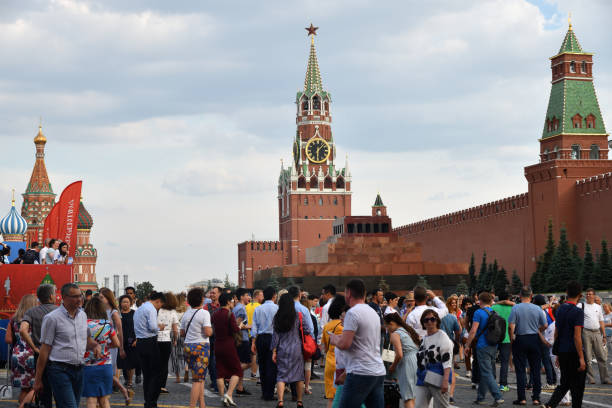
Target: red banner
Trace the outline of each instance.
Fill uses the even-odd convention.
[[[58,235],[54,237],[68,244],[68,252],[71,256],[75,256],[77,233],[78,215],[80,199],[81,195],[82,181],[77,181],[67,186],[62,193],[59,202],[55,205],[59,207],[59,213],[58,217],[59,221],[59,226]]]
[[[48,240],[52,238],[57,238],[59,235],[59,213],[60,207],[58,202],[52,208],[45,220],[43,231],[43,245],[45,245]]]

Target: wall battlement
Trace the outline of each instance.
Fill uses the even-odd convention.
[[[529,206],[528,193],[525,193],[509,197],[491,202],[478,206],[432,218],[414,223],[401,226],[393,229],[401,235],[413,234],[444,227],[463,223],[506,213],[527,207]]]
[[[282,242],[278,241],[246,241],[242,243],[251,250],[249,251],[270,252],[282,252],[283,248]]]
[[[601,191],[610,190],[612,186],[612,172],[602,174],[586,178],[576,181],[576,187],[578,195],[581,196],[588,195],[593,192]]]

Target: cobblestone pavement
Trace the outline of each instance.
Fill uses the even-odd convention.
[[[169,378],[167,385],[170,394],[160,396],[159,407],[188,407],[189,401],[190,384],[180,383],[175,383],[173,378]],[[583,402],[583,407],[612,407],[612,385],[587,384],[586,390]],[[455,407],[471,407],[476,395],[476,391],[472,389],[470,379],[465,377],[466,372],[463,367],[457,371],[457,383],[455,393]],[[260,399],[260,389],[255,380],[245,378],[246,388],[253,394],[249,396],[235,396],[234,400],[239,408],[272,408],[276,407],[276,402],[265,402]],[[312,395],[306,395],[304,399],[304,407],[309,408],[325,408],[327,402],[323,397],[323,378],[312,381]],[[516,399],[515,380],[514,372],[509,372],[509,379],[511,391],[504,393],[504,407],[512,407],[512,401]],[[222,407],[220,398],[207,388],[206,393],[206,405],[211,408]],[[141,385],[135,385],[136,394],[131,406],[143,407],[142,389]],[[125,406],[121,394],[115,393],[111,399],[111,407]],[[16,400],[0,400],[0,407],[17,407]],[[285,407],[295,407],[295,403],[290,401],[290,395],[285,398]],[[545,403],[551,394],[542,392],[542,399]],[[608,358],[609,367],[612,374],[612,358]],[[322,369],[318,368],[314,371],[322,376]],[[83,399],[80,406],[85,407],[85,403]],[[528,390],[526,398],[530,399],[530,394]],[[487,401],[492,402],[490,394]]]

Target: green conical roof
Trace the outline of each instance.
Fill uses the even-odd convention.
[[[593,81],[588,81],[569,78],[565,78],[552,84],[542,138],[546,138],[562,134],[606,134],[605,128]],[[571,26],[565,37],[559,53],[576,53],[585,54],[580,46]],[[585,119],[592,115],[595,120],[595,126],[591,128],[587,127]],[[580,114],[582,126],[574,128],[573,121],[574,116]],[[547,121],[552,122],[557,119],[560,123],[556,128],[547,126]]]
[[[384,205],[381,197],[380,194],[377,194],[373,207],[384,207]]]
[[[312,36],[311,41],[310,51],[304,84],[304,91],[297,92],[297,99],[299,100],[303,94],[309,98],[316,93],[320,95],[321,97],[330,96],[328,92],[324,91],[315,47],[314,40]]]
[[[54,285],[55,283],[53,279],[52,278],[49,273],[47,273],[41,282],[41,285],[45,284],[49,284]]]
[[[570,24],[569,28],[564,39],[558,54],[567,53],[583,53],[583,51]]]
[[[310,94],[323,90],[321,77],[316,52],[314,41],[314,38],[312,38],[308,63],[304,85],[304,89],[305,93]]]

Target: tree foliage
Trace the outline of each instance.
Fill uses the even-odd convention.
[[[468,285],[468,292],[470,295],[475,293],[477,289],[477,282],[476,273],[475,260],[474,253],[472,253],[470,261],[468,280],[469,278]]]
[[[595,266],[594,260],[590,243],[588,240],[585,243],[585,249],[584,260],[582,266],[581,277],[581,281],[584,289],[591,287],[593,285]]]
[[[559,243],[554,253],[546,278],[546,282],[545,291],[550,292],[563,292],[565,289],[568,282],[575,279],[578,274],[574,269],[575,265],[574,261],[572,257],[569,243],[567,239],[567,232],[565,228],[560,229]]]
[[[456,293],[459,295],[468,295],[469,291],[469,288],[464,278],[462,277],[457,285],[456,289]]]
[[[427,281],[426,277],[418,274],[416,284],[415,286],[419,286],[423,287],[427,289],[431,289],[431,288]]]
[[[495,280],[493,284],[493,288],[496,295],[507,294],[507,291],[509,283],[506,270],[502,267],[495,276]],[[495,263],[496,266],[496,260]]]
[[[154,287],[153,284],[148,281],[146,281],[139,283],[136,287],[136,295],[139,300],[144,301],[148,298],[149,294],[154,291]]]
[[[512,276],[511,280],[510,293],[514,295],[520,294],[519,293],[523,286],[523,284],[519,276],[518,275],[516,270],[514,270]]]

